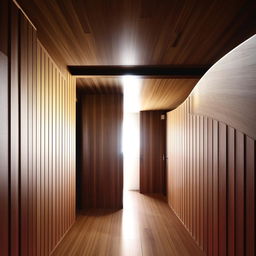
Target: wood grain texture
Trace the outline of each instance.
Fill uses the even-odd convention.
[[[19,241],[19,142],[20,138],[19,129],[19,81],[18,77],[19,67],[18,55],[19,49],[19,38],[18,34],[19,14],[18,10],[15,5],[12,4],[10,8],[11,8],[11,46],[11,56],[9,61],[11,62],[10,69],[10,75],[11,77],[9,87],[10,85],[10,131],[11,135],[10,140],[10,185],[11,189],[10,214],[11,218],[10,227],[11,238],[10,245],[11,250],[10,253],[12,255],[18,255]]]
[[[255,140],[222,122],[206,117],[202,117],[198,116],[191,114],[191,98],[188,98],[181,106],[167,114],[167,145],[168,167],[168,203],[180,219],[199,245],[207,255],[254,255],[255,249],[255,205]],[[201,118],[205,121],[201,124],[204,131],[204,136],[199,136],[199,144],[195,143],[197,139],[198,122]],[[204,182],[198,181],[198,175],[201,171],[201,166],[204,166]],[[204,151],[197,150],[198,145],[200,145],[203,139]],[[198,195],[198,191],[206,191],[203,195],[204,201]],[[186,212],[184,209],[189,209],[190,219],[186,218]],[[184,122],[187,119],[190,123]],[[207,211],[203,214],[202,215],[202,211]],[[184,139],[185,143],[181,143]]]
[[[23,232],[23,234],[20,238],[21,248],[21,254],[28,255],[28,234],[30,233],[29,229],[29,214],[28,210],[29,206],[28,191],[28,176],[29,160],[28,130],[28,123],[29,119],[28,112],[28,79],[29,73],[27,69],[28,68],[29,60],[27,59],[29,51],[32,50],[28,46],[28,34],[29,24],[25,17],[20,16],[20,27],[21,31],[20,36],[20,64],[19,62],[20,70],[20,228]]]
[[[256,33],[256,18],[255,14],[256,4],[252,1],[243,1],[239,0],[207,3],[206,1],[187,1],[123,0],[119,1],[113,0],[106,1],[102,0],[67,0],[63,1],[39,0],[35,1],[27,0],[17,0],[34,23],[38,31],[39,38],[61,69],[65,70],[67,65],[188,65],[211,66],[225,54],[246,39]],[[173,109],[183,102],[197,82],[189,79],[180,81],[174,80],[153,80],[145,80],[146,85],[140,97],[142,105],[140,110],[150,110]],[[100,84],[105,87],[102,91],[109,90],[109,78],[101,78],[92,84]]]
[[[245,226],[245,169],[244,169],[246,164],[245,161],[244,154],[245,156],[245,136],[242,132],[236,131],[236,144],[235,146],[236,150],[235,157],[236,155],[235,164],[236,168],[235,183],[235,195],[236,199],[235,210],[235,226],[236,230],[235,237],[235,250],[237,255],[243,255],[245,251],[245,240],[241,234],[243,234],[245,229],[244,224]]]
[[[0,255],[49,255],[54,248],[75,220],[75,112],[75,79],[66,73],[62,74],[47,52],[38,40],[36,31],[21,11],[12,1],[2,1],[0,10],[5,12],[1,17],[0,27],[3,34],[0,39],[1,91],[1,144],[0,148],[1,165],[0,236]],[[56,154],[53,140],[57,136],[62,149]],[[56,214],[54,201],[62,201],[62,209]],[[8,23],[3,23],[3,18],[9,17]],[[62,190],[61,194],[54,194],[55,190]],[[64,103],[57,107],[56,101]],[[57,131],[57,120],[59,127],[65,127]],[[62,163],[57,167],[56,162]],[[58,173],[59,180],[55,179]],[[60,79],[56,80],[57,75]],[[60,232],[56,233],[57,228]]]
[[[123,96],[120,94],[84,94],[79,99],[81,106],[80,114],[81,124],[79,137],[81,138],[81,147],[79,151],[80,162],[78,172],[78,177],[80,181],[78,193],[79,199],[79,208],[84,209],[93,208],[118,209],[122,208],[123,182],[123,158],[121,146],[122,134],[123,110]]]
[[[165,78],[159,79],[154,78],[136,77],[137,81],[140,101],[139,106],[140,111],[151,110],[174,109],[188,96],[192,89],[196,84],[200,80],[196,79],[169,79]],[[125,84],[123,79],[119,76],[115,77],[76,77],[78,92],[85,93],[123,93]]]
[[[251,111],[252,109],[256,109],[256,103],[255,99],[256,91],[255,83],[256,77],[256,37],[255,35],[234,49],[213,65],[198,83],[192,93],[192,102],[193,108],[190,110],[195,114],[204,115],[223,122],[241,131],[256,140],[256,116],[255,111]]]
[[[227,222],[228,227],[227,229],[228,235],[227,233],[228,241],[228,246],[227,251],[228,249],[228,255],[234,255],[235,253],[235,198],[236,200],[235,193],[235,130],[232,128],[228,127],[228,161],[227,160],[228,167],[227,172],[228,170],[228,187],[227,191],[228,195],[227,199],[228,205],[227,204],[228,218],[228,224]]]
[[[140,193],[161,193],[165,194],[165,188],[164,184],[166,181],[165,175],[166,155],[166,119],[161,119],[162,115],[165,117],[166,111],[141,111],[140,114]]]
[[[207,255],[255,255],[255,201],[255,127],[256,122],[254,109],[255,105],[255,70],[256,64],[254,55],[256,43],[256,38],[253,36],[225,56],[212,67],[199,82],[186,101],[175,110],[168,113],[167,128],[168,138],[167,142],[168,168],[168,202],[194,238]],[[186,218],[184,207],[189,210],[190,218]],[[202,201],[199,195],[204,191]],[[204,182],[199,181],[202,174]],[[184,172],[186,181],[184,182]],[[198,125],[200,126],[198,134]],[[203,175],[201,172],[203,166]],[[200,177],[198,182],[198,173]],[[199,122],[204,119],[203,123]]]
[[[223,123],[219,123],[219,151],[218,149],[219,157],[219,207],[219,211],[218,216],[219,214],[219,219],[218,223],[219,225],[218,229],[219,233],[217,235],[219,239],[219,255],[226,255],[227,253],[227,184],[228,186],[227,179],[227,142],[228,140],[227,135],[227,131],[228,127],[224,124]]]
[[[252,139],[248,137],[246,137],[246,142],[245,140],[246,147],[245,152],[246,150],[246,179],[245,181],[246,185],[245,190],[246,188],[245,194],[246,200],[245,213],[246,211],[245,220],[245,228],[248,232],[248,236],[246,237],[245,246],[245,254],[250,255],[254,255],[256,250],[255,245],[255,237],[254,235],[256,230],[255,229],[255,193],[256,189],[255,178],[255,165],[256,159],[255,140]]]
[[[133,192],[129,191],[124,193],[124,206],[123,210],[116,211],[106,210],[97,210],[93,209],[80,213],[75,224],[56,249],[53,254],[54,256],[59,255],[109,255],[116,256],[133,255],[137,256],[146,255],[182,255],[186,256],[191,255],[195,256],[204,255],[202,251],[198,247],[175,215],[173,211],[171,211],[163,197],[158,195],[151,196],[143,195],[137,192]]]
[[[99,93],[103,94],[116,93],[122,94],[123,92],[123,86],[121,77],[108,77],[110,78],[104,77],[77,77],[76,79],[76,83],[78,91],[78,93]]]
[[[255,33],[255,3],[248,1],[244,2],[240,0],[220,2],[188,1],[179,2],[165,1],[158,2],[154,0],[145,1],[132,0],[118,1],[112,0],[107,2],[103,0],[75,1],[70,0],[66,1],[59,0],[55,1],[48,0],[40,1],[19,0],[18,2],[38,29],[39,38],[56,61],[63,65],[133,65],[174,64],[211,65],[237,45]]]
[[[9,115],[9,94],[8,75],[9,71],[8,64],[8,26],[9,28],[8,19],[8,1],[0,1],[0,29],[1,33],[0,42],[0,110],[0,122],[1,126],[0,131],[0,245],[1,251],[4,255],[8,255],[9,235],[10,230],[8,225],[9,221],[9,180]]]

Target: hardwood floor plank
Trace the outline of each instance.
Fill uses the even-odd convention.
[[[203,255],[202,250],[197,246],[195,242],[165,201],[164,197],[157,195],[144,195],[137,192],[133,192],[129,191],[124,193],[124,208],[118,211],[108,210],[89,210],[79,214],[74,225],[53,253],[54,256],[59,255],[124,255],[162,255]]]

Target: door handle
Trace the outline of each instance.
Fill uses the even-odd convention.
[[[163,161],[168,159],[168,157],[163,154],[162,159]]]

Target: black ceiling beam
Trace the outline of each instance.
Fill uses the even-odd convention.
[[[68,66],[68,69],[72,75],[79,76],[114,76],[131,75],[147,77],[153,77],[186,78],[198,78],[202,77],[209,68],[204,66],[185,66],[163,65],[155,66],[149,65],[127,66],[119,66],[115,65],[109,66],[110,65],[100,66],[95,65],[91,66]]]

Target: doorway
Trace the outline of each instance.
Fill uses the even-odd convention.
[[[160,110],[158,111],[144,111],[140,112],[140,193],[160,193],[166,196],[166,112],[168,111]]]

